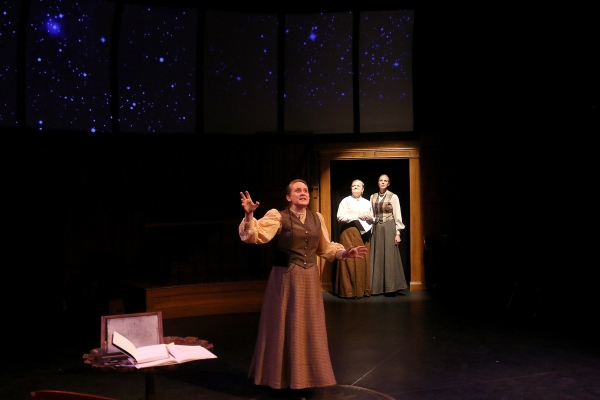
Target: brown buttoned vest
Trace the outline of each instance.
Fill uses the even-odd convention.
[[[288,252],[289,259],[288,266],[293,263],[303,268],[310,268],[316,266],[316,252],[320,237],[321,223],[316,213],[311,211],[306,210],[306,219],[304,224],[292,213],[287,209],[280,212],[282,228],[281,232],[278,236],[278,250]]]

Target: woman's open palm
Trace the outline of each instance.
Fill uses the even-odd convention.
[[[241,198],[241,205],[243,209],[244,209],[246,213],[252,213],[257,209],[260,204],[257,200],[257,202],[253,202],[250,195],[248,191],[244,192],[240,192]]]

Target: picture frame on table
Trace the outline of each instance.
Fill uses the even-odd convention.
[[[161,311],[101,316],[100,354],[102,359],[120,359],[128,357],[112,343],[112,336],[115,331],[126,337],[137,347],[139,347],[163,343],[163,336],[162,313]]]

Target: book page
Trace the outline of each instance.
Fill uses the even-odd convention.
[[[132,342],[114,330],[112,342],[115,346],[132,358],[138,363],[142,363],[169,358],[169,353],[165,344],[160,344],[138,347],[137,349]]]
[[[178,364],[178,362],[173,356],[169,355],[168,358],[151,361],[143,363],[135,363],[135,360],[130,359],[134,365],[137,369],[149,368],[154,367],[170,365],[174,364]],[[166,346],[165,344],[165,348],[166,350]]]
[[[178,363],[182,363],[195,360],[214,358],[218,357],[205,348],[201,346],[187,345],[176,345],[172,343],[167,346],[167,347],[172,356],[176,359]]]
[[[113,332],[112,343],[118,348],[132,358],[137,359],[137,350],[133,343],[126,338],[117,332],[115,331]]]
[[[151,361],[169,359],[169,353],[165,344],[157,344],[137,348],[137,355],[136,360],[138,364],[146,363]]]
[[[167,359],[163,359],[142,363],[135,363],[135,367],[139,369],[162,366],[185,363],[186,362],[197,360],[213,358],[218,358],[213,353],[201,346],[196,346],[176,345],[172,343],[164,346],[171,353]]]

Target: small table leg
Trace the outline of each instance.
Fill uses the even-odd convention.
[[[152,372],[150,368],[149,370],[145,371],[145,384],[146,400],[156,400],[155,392],[154,375],[153,370]]]

